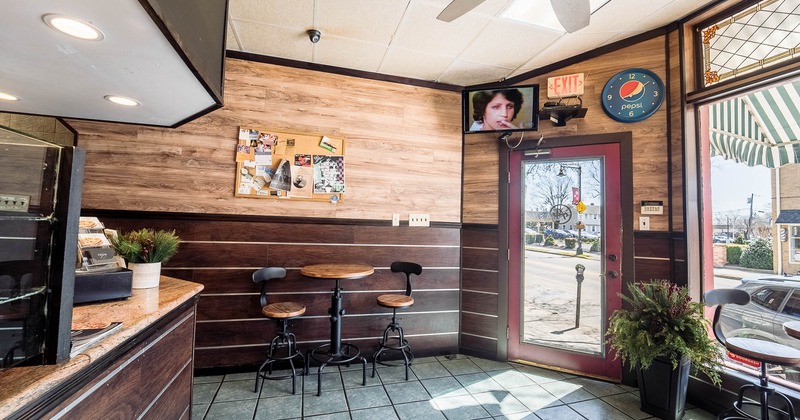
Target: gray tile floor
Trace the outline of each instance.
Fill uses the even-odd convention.
[[[409,374],[409,380],[405,381],[403,367],[378,366],[376,377],[371,379],[371,364],[367,370],[367,386],[361,386],[361,366],[326,367],[322,376],[322,396],[316,396],[317,384],[316,370],[310,376],[297,378],[297,395],[291,395],[291,380],[265,381],[259,392],[254,392],[254,373],[195,377],[192,419],[270,420],[287,419],[458,419],[581,419],[624,420],[653,418],[639,410],[638,389],[513,363],[505,363],[459,355],[454,358],[436,357],[415,359]],[[690,407],[684,416],[686,420],[711,420],[717,418],[702,410]]]

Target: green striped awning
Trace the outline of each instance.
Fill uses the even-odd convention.
[[[800,82],[794,82],[711,105],[709,112],[710,138],[712,157],[717,155],[753,166],[759,165],[773,168],[792,163],[800,163]]]

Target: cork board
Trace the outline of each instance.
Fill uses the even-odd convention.
[[[342,199],[345,192],[345,140],[340,138],[316,135],[280,132],[261,127],[240,127],[236,151],[236,174],[235,197],[290,199],[337,202]]]

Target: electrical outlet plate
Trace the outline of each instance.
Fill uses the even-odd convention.
[[[644,216],[640,216],[639,219],[639,229],[642,230],[650,230],[650,222],[649,217]]]
[[[0,194],[0,211],[21,212],[27,212],[29,207],[30,200],[30,196],[14,195],[4,194]]]
[[[426,226],[424,227],[430,226],[430,214],[415,214],[411,213],[409,216],[409,226]]]
[[[399,226],[400,224],[400,214],[394,213],[396,214],[392,214],[392,226]]]

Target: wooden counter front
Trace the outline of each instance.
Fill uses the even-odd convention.
[[[0,372],[0,418],[48,417],[61,415],[67,418],[110,418],[111,413],[128,418],[141,416],[146,411],[148,415],[165,418],[188,418],[190,414],[196,304],[203,285],[162,276],[159,287],[151,289],[134,289],[131,297],[125,300],[77,306],[73,311],[73,326],[78,327],[99,323],[120,321],[124,324],[119,330],[61,364],[12,368]]]

